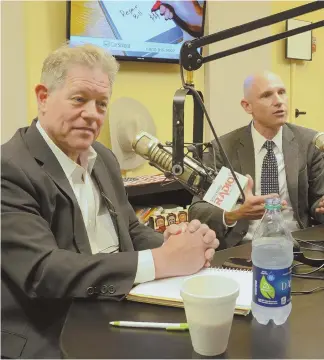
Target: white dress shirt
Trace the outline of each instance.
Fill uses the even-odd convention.
[[[286,225],[290,231],[293,231],[299,229],[298,223],[294,217],[293,209],[292,209],[287,186],[284,158],[282,143],[282,126],[279,131],[273,139],[274,145],[273,149],[277,162],[278,166],[279,194],[281,201],[286,200],[287,202],[287,207],[282,210],[282,215]],[[255,160],[255,196],[261,195],[261,173],[263,161],[267,151],[263,146],[267,139],[260,134],[255,128],[252,121],[251,128],[251,133],[254,146]],[[248,231],[243,240],[252,240],[254,233],[258,226],[261,220],[250,220]],[[226,225],[225,220],[223,214],[223,219],[224,225]],[[227,227],[234,227],[236,224]]]
[[[49,137],[38,121],[36,125],[40,133],[56,157],[62,168],[72,188],[80,207],[91,248],[92,254],[103,253],[115,253],[119,251],[119,241],[109,212],[100,193],[97,185],[91,177],[92,170],[96,160],[97,153],[91,146],[88,151],[80,155],[80,166],[67,156]],[[135,283],[139,283],[154,280],[155,276],[155,269],[154,262],[151,250],[138,251],[138,265],[135,279]]]

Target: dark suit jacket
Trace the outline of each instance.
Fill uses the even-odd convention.
[[[139,223],[127,198],[118,163],[112,152],[99,143],[92,145],[98,154],[93,170],[93,175],[102,191],[112,202],[106,205],[117,214],[112,217],[119,238],[120,252],[116,254],[100,254],[92,255],[81,212],[69,182],[56,158],[38,131],[34,123],[29,127],[20,129],[9,142],[2,146],[2,268],[2,356],[17,358],[51,358],[60,357],[58,342],[65,316],[73,298],[82,298],[106,300],[111,299],[119,300],[131,290],[137,270],[138,251],[161,246],[164,237],[149,228]]]
[[[296,220],[301,228],[309,227],[310,223],[310,218],[313,217],[320,222],[324,223],[324,216],[316,213],[314,211],[322,195],[324,195],[324,158],[322,153],[313,146],[312,141],[316,132],[313,130],[286,123],[283,127],[283,149],[287,184],[289,195]],[[255,161],[254,148],[250,124],[220,137],[220,141],[235,171],[244,175],[250,174],[253,179],[255,178]],[[248,221],[243,220],[238,222],[236,226],[227,231],[223,225],[223,211],[218,208],[195,197],[189,211],[189,215],[190,219],[195,218],[206,224],[217,232],[217,236],[221,241],[221,247],[230,247],[239,243],[246,234],[248,229]],[[215,140],[212,143],[212,147],[206,157],[205,161],[208,166],[214,167],[215,161],[217,169],[225,165]]]

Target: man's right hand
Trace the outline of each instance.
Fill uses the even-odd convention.
[[[152,250],[155,268],[155,279],[177,276],[194,274],[206,266],[206,258],[211,259],[214,253],[214,250],[219,246],[219,242],[214,231],[204,224],[200,224],[198,229],[192,221],[183,233],[169,236],[162,247],[158,248]],[[194,227],[196,229],[190,229],[190,227]]]
[[[160,7],[160,16],[164,16],[165,20],[173,19],[175,14],[187,24],[193,26],[197,26],[201,27],[202,21],[203,10],[196,1],[192,0],[185,1],[169,0],[162,0]]]
[[[261,196],[257,196],[253,195],[253,180],[250,175],[247,175],[248,179],[247,185],[244,191],[245,197],[245,202],[237,209],[229,212],[225,212],[224,217],[225,217],[225,221],[228,226],[232,225],[239,220],[245,219],[250,220],[254,220],[261,219],[264,213],[265,209],[264,207],[265,201],[268,198],[278,197],[279,195],[275,193]],[[285,205],[285,203],[282,204]]]

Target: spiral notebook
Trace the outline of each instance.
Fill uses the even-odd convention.
[[[189,276],[174,277],[166,279],[156,280],[135,286],[130,292],[127,297],[128,300],[133,301],[173,307],[183,307],[183,302],[179,292],[183,281],[188,278],[193,276],[212,273],[219,274],[237,281],[240,286],[240,291],[236,303],[235,314],[242,315],[246,315],[251,311],[252,291],[252,272],[248,270],[229,269],[217,268],[202,269],[199,273]]]

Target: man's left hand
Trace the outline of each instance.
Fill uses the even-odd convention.
[[[315,210],[316,213],[324,214],[324,197],[323,195],[316,209]]]
[[[185,232],[194,233],[200,231],[203,235],[203,241],[208,244],[209,243],[213,243],[215,239],[219,243],[218,239],[216,237],[216,233],[212,230],[205,224],[201,224],[200,220],[193,220],[189,223],[173,224],[167,227],[163,235],[164,237],[164,242],[166,242],[170,236],[174,235],[178,235]],[[214,248],[208,248],[205,252],[205,256],[206,260],[205,267],[209,267],[215,253]]]

